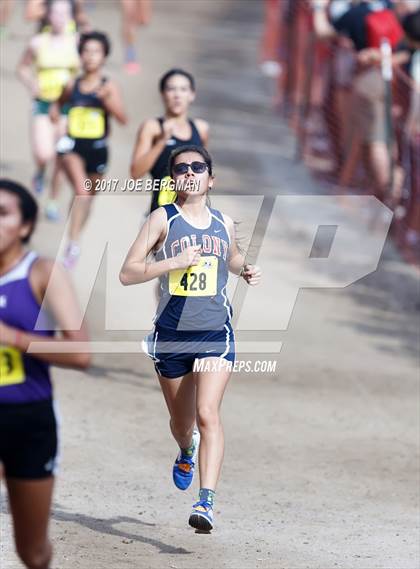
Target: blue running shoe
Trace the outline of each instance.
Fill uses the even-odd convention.
[[[200,439],[200,435],[199,431],[195,429],[193,433],[192,441],[194,445],[193,455],[189,456],[180,451],[176,459],[173,469],[173,479],[175,486],[181,490],[186,490],[191,484],[193,479]]]
[[[208,502],[204,501],[199,501],[193,505],[192,513],[189,518],[189,525],[194,528],[200,531],[208,532],[212,530],[214,526],[213,517],[213,508]]]
[[[32,186],[36,194],[40,194],[43,192],[44,186],[44,172],[40,169],[34,176],[32,180]]]

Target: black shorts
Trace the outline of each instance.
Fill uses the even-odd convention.
[[[106,139],[93,140],[89,139],[74,139],[68,136],[64,136],[57,142],[57,153],[62,156],[71,153],[75,153],[79,155],[84,162],[85,168],[87,174],[104,174],[106,170],[108,161],[108,148]]]
[[[58,447],[57,422],[52,400],[38,402],[25,404],[0,404],[0,461],[3,465],[6,477],[31,480],[52,477],[56,472]]]

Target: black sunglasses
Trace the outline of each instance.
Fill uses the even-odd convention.
[[[177,175],[184,174],[188,172],[190,166],[193,173],[199,174],[203,173],[208,167],[205,162],[198,161],[194,161],[189,164],[184,162],[178,163],[173,166],[173,173]]]

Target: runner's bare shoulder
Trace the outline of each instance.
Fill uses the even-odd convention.
[[[152,145],[153,140],[158,137],[161,133],[161,128],[158,120],[154,118],[150,118],[152,119],[147,119],[139,126],[137,138],[137,142],[143,141],[147,141]]]
[[[166,213],[165,208],[161,206],[156,209],[149,215],[148,220],[151,224],[151,228],[155,229],[159,233],[159,237],[157,243],[158,249],[165,239],[167,234],[167,217]]]
[[[228,215],[222,212],[221,212],[223,220],[225,224],[231,238],[232,239],[234,239],[235,235],[235,227],[233,219]]]
[[[202,119],[195,119],[195,124],[201,138],[205,141],[207,140],[209,132],[209,123],[206,121]]]
[[[28,47],[31,52],[35,54],[37,53],[40,47],[43,38],[42,34],[36,34],[29,40]]]
[[[194,120],[194,121],[199,131],[208,132],[209,130],[209,123],[203,119],[198,118]]]
[[[54,260],[44,257],[38,257],[33,263],[30,271],[29,278],[32,290],[39,303],[41,303],[46,291],[56,262]],[[57,262],[58,270],[64,273],[64,270]]]
[[[167,217],[165,207],[161,206],[152,211],[148,218],[153,225],[166,229],[166,227]]]

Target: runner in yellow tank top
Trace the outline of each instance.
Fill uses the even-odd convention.
[[[41,32],[47,31],[51,31],[51,27],[48,20],[48,12],[50,4],[55,0],[25,0],[24,17],[26,21],[35,22],[39,24],[38,30]],[[72,10],[72,19],[67,26],[66,30],[72,32],[79,31],[79,32],[90,31],[91,27],[88,16],[85,9],[85,0],[69,0]]]
[[[67,0],[54,0],[49,6],[48,16],[50,31],[43,32],[35,35],[30,41],[23,55],[18,67],[18,74],[29,90],[33,98],[33,106],[31,132],[31,142],[37,170],[33,180],[34,190],[38,193],[42,191],[44,183],[44,176],[47,165],[55,159],[56,155],[55,145],[58,139],[66,132],[66,109],[64,109],[60,120],[57,124],[53,124],[48,114],[51,103],[57,101],[65,86],[79,68],[79,58],[77,50],[77,43],[78,37],[76,33],[67,31],[72,20],[71,3]],[[54,201],[57,195],[59,182],[59,174],[57,165],[55,165],[52,181],[52,199],[47,206],[47,215],[52,219],[57,219],[57,209]]]

